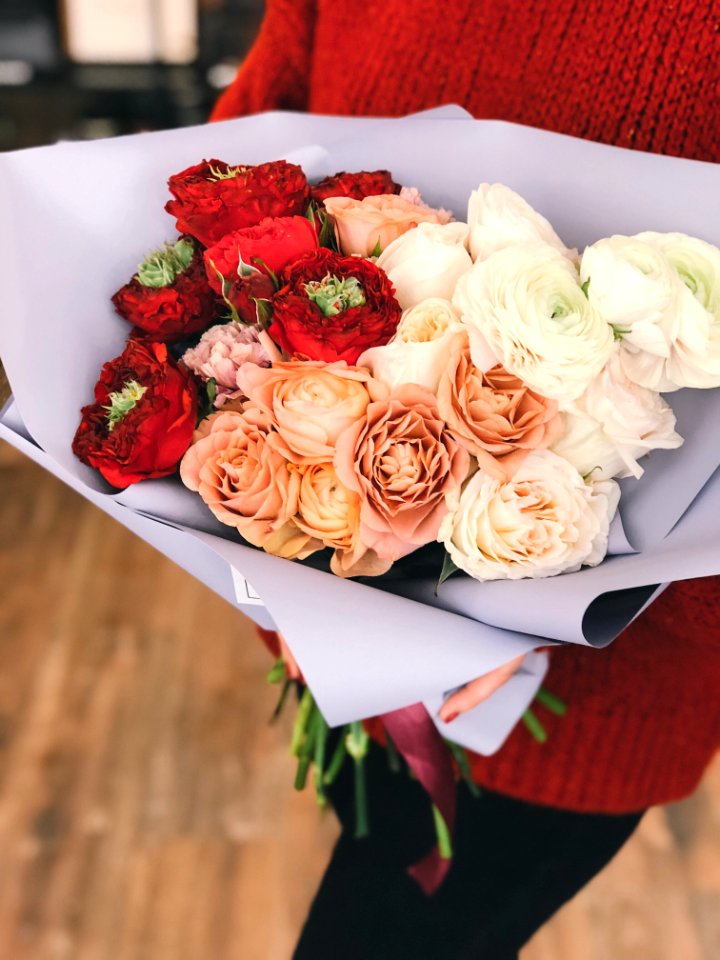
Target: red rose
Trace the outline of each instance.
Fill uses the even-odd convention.
[[[123,489],[140,480],[172,474],[190,444],[197,417],[197,391],[191,375],[168,357],[167,346],[134,340],[128,342],[122,355],[105,364],[95,388],[95,402],[83,408],[81,422],[73,440],[72,451],[83,462],[97,469],[111,485]]]
[[[386,170],[369,171],[363,171],[355,173],[339,172],[324,179],[310,188],[312,199],[321,204],[327,197],[349,197],[353,199],[360,200],[367,196],[400,193],[401,186],[393,181],[391,173]]]
[[[394,289],[386,274],[372,262],[358,257],[346,257],[324,248],[288,267],[283,275],[284,285],[273,299],[273,318],[270,334],[279,346],[291,355],[304,359],[332,362],[341,360],[353,365],[367,348],[386,344],[395,332],[402,311],[394,296]]]
[[[265,218],[257,225],[234,231],[206,250],[204,256],[208,280],[213,289],[222,294],[224,284],[227,298],[246,322],[255,322],[256,309],[252,299],[271,299],[276,290],[268,272],[278,274],[286,266],[318,248],[317,234],[312,224],[304,217]],[[239,269],[241,260],[244,265],[243,272]]]
[[[309,199],[309,191],[305,175],[300,167],[282,160],[253,166],[230,167],[225,162],[214,160],[204,161],[170,178],[167,184],[175,199],[167,202],[165,210],[177,219],[178,231],[195,236],[204,246],[210,246],[227,234],[239,229],[257,224],[265,217],[291,216],[304,213]]]
[[[174,341],[202,331],[212,324],[218,313],[218,300],[205,275],[202,256],[192,240],[185,238],[149,255],[140,267],[139,272],[111,298],[116,310],[125,320],[145,333],[144,340]]]

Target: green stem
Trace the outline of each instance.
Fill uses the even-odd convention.
[[[354,784],[355,806],[355,839],[362,839],[369,835],[369,827],[365,757],[354,758]]]
[[[535,699],[542,705],[546,707],[549,711],[558,716],[564,716],[568,708],[566,703],[546,689],[542,687],[538,690]]]
[[[306,732],[299,745],[295,754],[298,758],[298,767],[296,772],[295,785],[295,790],[301,790],[305,788],[310,765],[313,756],[317,736],[319,711],[313,701],[306,726]]]
[[[346,740],[347,732],[347,728],[343,728],[323,778],[323,783],[326,787],[331,785],[337,777],[343,765],[347,755]]]
[[[314,707],[314,700],[309,688],[306,687],[301,698],[292,734],[290,749],[291,755],[295,756],[299,756],[301,746],[303,742],[311,715]]]
[[[365,762],[369,744],[369,737],[360,721],[354,721],[349,726],[349,731],[345,739],[346,749],[354,761],[355,813],[356,817],[355,836],[357,840],[369,835],[369,827]]]
[[[394,742],[386,729],[385,733],[386,741],[386,753],[388,766],[391,772],[395,773],[399,773],[402,767],[400,755]]]
[[[314,782],[317,801],[320,806],[327,806],[327,797],[324,786],[324,772],[327,741],[329,730],[328,726],[319,710],[316,712],[316,731],[314,751]]]
[[[545,743],[548,738],[546,730],[534,712],[529,708],[523,715],[522,719],[526,727],[535,740],[539,743]]]
[[[450,859],[453,857],[452,840],[447,824],[437,806],[433,804],[432,809],[434,822],[437,838],[439,852],[442,859]]]
[[[284,683],[276,706],[271,717],[271,723],[277,720],[281,714],[285,704],[289,691],[294,684],[294,681],[287,679]]]
[[[451,741],[445,740],[446,744],[456,762],[463,780],[474,797],[480,797],[481,791],[477,784],[473,780],[466,750],[459,745]]]

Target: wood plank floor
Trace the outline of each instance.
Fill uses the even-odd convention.
[[[286,753],[287,725],[268,726],[275,693],[262,682],[269,663],[248,622],[224,602],[8,446],[1,445],[0,456],[0,960],[286,960],[336,833],[331,817],[320,817],[310,796],[292,792],[292,766]],[[523,951],[522,960],[720,960],[720,764],[715,764],[695,798],[672,808],[652,811],[614,863],[555,918]]]

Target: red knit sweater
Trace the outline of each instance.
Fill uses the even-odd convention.
[[[712,0],[618,1],[578,0],[462,0],[445,4],[424,0],[269,0],[261,33],[233,85],[221,96],[214,119],[280,108],[353,115],[401,115],[447,102],[461,103],[477,117],[504,119],[624,146],[720,162],[720,5]],[[542,712],[550,742],[539,747],[520,725],[496,757],[473,757],[474,776],[488,788],[533,802],[582,811],[626,812],[682,797],[693,790],[720,741],[720,580],[714,579],[675,584],[630,628],[603,652],[572,646],[554,649],[547,686],[571,706],[563,720]]]

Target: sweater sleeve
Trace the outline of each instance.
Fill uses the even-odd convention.
[[[211,120],[220,120],[275,109],[305,110],[308,106],[310,69],[314,30],[316,0],[268,0],[265,15],[255,42],[241,66],[234,81],[223,93],[212,111]]]

